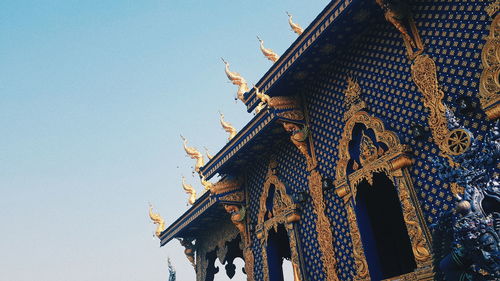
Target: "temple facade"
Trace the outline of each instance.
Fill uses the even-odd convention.
[[[184,139],[184,150],[196,163],[196,171],[207,192],[197,198],[192,185],[183,184],[193,206],[168,227],[159,215],[150,210],[162,246],[176,239],[184,246],[186,256],[193,265],[198,281],[217,280],[218,275],[233,276],[242,270],[233,264],[235,258],[243,259],[247,280],[284,281],[283,262],[288,260],[292,266],[288,269],[295,280],[500,280],[500,203],[499,178],[500,133],[498,127],[500,112],[500,40],[500,1],[370,0],[337,0],[330,3],[305,30],[289,16],[290,27],[299,36],[281,56],[267,48],[270,42],[259,39],[261,51],[273,64],[253,87],[224,60],[226,75],[234,85],[239,99],[255,117],[238,132],[221,116],[221,124],[228,133],[229,142],[214,155],[207,158]],[[225,268],[213,266],[217,259]]]

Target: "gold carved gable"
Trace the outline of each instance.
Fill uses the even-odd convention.
[[[405,151],[405,146],[401,144],[399,139],[395,133],[386,129],[381,119],[374,117],[363,111],[358,111],[350,117],[346,124],[338,147],[339,159],[337,163],[335,183],[336,186],[343,186],[349,181],[355,186],[364,179],[371,181],[372,173],[384,171],[388,172],[392,169],[390,160],[396,157]],[[353,138],[354,127],[359,123],[364,127],[361,134],[359,149],[359,163],[351,157],[349,146]],[[374,140],[366,132],[371,131],[376,135]],[[348,167],[351,167],[352,172],[348,175]]]
[[[263,190],[259,200],[259,204],[258,223],[257,227],[258,231],[258,237],[266,240],[267,236],[267,231],[272,228],[277,228],[278,224],[283,224],[295,221],[299,218],[296,212],[297,208],[291,197],[287,194],[285,185],[280,181],[276,173],[277,163],[273,160],[271,160],[265,182],[263,186]],[[267,203],[270,195],[270,191],[274,186],[274,192],[272,200],[272,208],[268,209]]]

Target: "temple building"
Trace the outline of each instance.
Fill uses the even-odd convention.
[[[192,206],[169,226],[150,208],[150,217],[156,224],[160,245],[180,241],[199,281],[216,281],[218,275],[233,276],[242,270],[233,265],[234,258],[243,258],[246,280],[283,281],[285,273],[297,280],[500,280],[500,187],[499,178],[500,134],[498,122],[500,115],[500,30],[499,1],[417,0],[337,0],[329,3],[307,28],[303,28],[289,15],[290,28],[299,36],[282,55],[268,48],[273,42],[258,39],[262,53],[273,65],[252,88],[227,60],[221,65],[230,81],[249,114],[256,114],[239,132],[221,116],[221,124],[228,133],[229,142],[213,156],[206,157],[184,139],[184,149],[196,164],[195,168],[206,191],[198,198],[192,185],[182,184]],[[291,267],[283,267],[284,261],[290,261]],[[225,267],[215,267],[216,259]]]

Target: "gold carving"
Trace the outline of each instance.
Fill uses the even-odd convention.
[[[367,180],[372,185],[373,174],[377,172],[384,172],[397,188],[405,222],[410,239],[417,266],[416,272],[425,271],[427,275],[432,259],[426,232],[424,234],[425,225],[422,219],[419,220],[419,210],[417,204],[411,195],[412,188],[409,177],[405,177],[403,170],[414,162],[407,154],[408,148],[401,144],[395,132],[387,131],[381,119],[371,116],[366,111],[357,111],[347,121],[338,148],[339,159],[337,163],[335,183],[336,187],[335,191],[339,197],[343,198],[348,217],[349,225],[353,247],[353,255],[355,260],[356,270],[355,280],[369,280],[369,272],[357,223],[354,207],[358,184],[363,180]],[[355,165],[355,159],[351,158],[349,151],[349,144],[353,138],[353,131],[356,124],[362,124],[366,128],[361,132],[360,155],[361,167],[348,174],[348,165]],[[375,136],[374,140],[364,133],[368,130],[374,131]],[[385,144],[387,151],[376,145],[380,143]]]
[[[446,139],[449,134],[448,124],[445,113],[446,113],[446,108],[442,101],[444,93],[439,87],[437,77],[436,66],[434,60],[427,55],[420,55],[415,59],[414,63],[411,67],[412,77],[415,84],[423,95],[423,103],[429,110],[429,116],[428,121],[434,141],[440,149],[442,154],[447,154],[448,151],[446,143]]]
[[[205,153],[208,159],[211,160],[213,157],[213,155],[211,155],[207,147],[204,147],[205,151]]]
[[[463,129],[453,129],[449,134],[446,139],[446,144],[448,153],[452,155],[459,155],[467,151],[470,146],[472,141],[471,138],[471,134],[467,131]]]
[[[401,34],[403,38],[410,59],[414,59],[414,58],[422,53],[424,48],[420,37],[411,13],[410,7],[402,1],[374,0],[382,9],[384,13],[385,19],[393,25]]]
[[[225,121],[224,118],[224,114],[222,113],[220,113],[220,123],[222,127],[229,135],[228,139],[229,141],[236,136],[237,132],[237,131],[230,123]]]
[[[214,184],[206,180],[205,176],[201,176],[200,179],[202,185],[204,186],[205,190],[212,190],[214,186]]]
[[[487,6],[485,10],[486,10],[487,14],[491,17],[495,15],[500,9],[500,0],[494,0],[491,4]]]
[[[456,196],[458,196],[457,195],[461,197],[464,193],[465,188],[459,185],[455,182],[451,183],[449,183],[451,192]]]
[[[249,91],[248,85],[246,81],[239,73],[235,72],[231,72],[229,68],[229,63],[227,62],[222,58],[221,58],[223,62],[225,65],[225,71],[226,75],[233,85],[238,85],[237,98],[244,102],[244,94]]]
[[[296,34],[300,36],[303,32],[304,31],[302,27],[298,24],[293,22],[292,17],[292,15],[287,12],[286,13],[288,16],[288,22],[291,28]]]
[[[247,241],[246,234],[245,220],[246,214],[246,210],[244,206],[225,204],[224,203],[224,208],[231,216],[231,220],[235,226],[236,226],[240,233],[243,241]]]
[[[298,148],[301,154],[305,157],[307,165],[309,171],[313,169],[316,165],[309,151],[309,147],[307,141],[309,135],[309,131],[307,126],[301,125],[295,123],[287,122],[281,122],[285,130],[286,131],[291,134],[290,139],[293,144]]]
[[[183,140],[183,147],[187,155],[188,156],[192,159],[195,159],[196,161],[195,167],[195,171],[200,174],[200,168],[204,165],[204,161],[203,154],[193,147],[188,147],[187,144],[187,139],[185,138],[181,135],[181,139]]]
[[[236,190],[240,189],[241,183],[242,182],[238,179],[232,178],[226,178],[212,185],[211,189],[210,189],[212,194],[221,194],[232,191],[236,191]]]
[[[159,238],[161,234],[165,229],[165,222],[163,218],[161,217],[159,213],[153,213],[153,207],[150,203],[149,205],[149,216],[152,221],[157,227],[155,231],[155,235]]]
[[[497,14],[494,19],[490,27],[490,32],[482,51],[482,61],[483,71],[480,78],[479,99],[483,109],[490,120],[494,120],[500,118],[500,37],[500,14]],[[497,0],[497,10],[499,4]]]
[[[353,244],[353,254],[355,262],[356,269],[356,273],[355,280],[370,280],[368,266],[364,252],[360,234],[354,210],[353,201],[346,204],[346,208],[348,219],[349,227],[351,235],[351,239]]]
[[[261,92],[258,88],[254,86],[255,94],[260,101],[260,102],[255,109],[255,112],[258,113],[263,109],[264,109],[271,99],[267,94]]]
[[[184,252],[186,257],[189,261],[194,268],[195,266],[195,246],[193,245],[193,241],[194,240],[185,238],[183,239],[178,238],[179,241],[181,245],[185,248]]]
[[[266,248],[268,236],[268,232],[272,229],[278,232],[278,225],[284,225],[290,242],[291,258],[292,264],[299,264],[299,258],[295,233],[293,226],[293,222],[297,222],[300,218],[298,211],[298,207],[288,195],[284,185],[279,179],[276,173],[277,164],[275,160],[271,160],[269,165],[268,170],[264,184],[262,193],[259,200],[259,212],[257,218],[257,224],[256,237],[261,241],[262,256],[264,263],[263,268],[264,280],[269,280],[269,271],[267,261],[267,253]],[[273,205],[271,210],[268,210],[266,203],[268,199],[270,187],[274,185]],[[297,266],[294,270],[294,276],[301,276],[300,267]]]
[[[264,47],[264,41],[262,40],[257,36],[258,41],[259,39],[260,45],[260,49],[264,56],[269,60],[273,62],[276,62],[279,58],[279,56],[272,50]]]
[[[183,175],[182,177],[182,186],[185,192],[190,195],[188,201],[189,204],[192,205],[195,203],[196,199],[196,191],[193,187],[193,186],[186,183],[185,181],[185,177]]]

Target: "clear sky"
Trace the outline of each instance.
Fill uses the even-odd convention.
[[[169,224],[189,208],[179,182],[182,174],[201,191],[200,181],[190,175],[194,160],[185,157],[179,134],[186,136],[190,144],[201,149],[206,145],[213,154],[226,143],[227,136],[218,123],[218,110],[224,111],[227,120],[239,129],[252,118],[241,102],[235,103],[236,87],[227,82],[220,57],[224,58],[251,83],[256,83],[272,64],[260,54],[256,34],[265,40],[266,45],[281,55],[296,38],[288,26],[285,11],[289,11],[302,26],[307,26],[327,4],[326,0],[310,1],[284,0],[262,1],[80,0],[0,0],[0,280],[11,281],[144,281],[167,280],[166,257],[170,256],[177,271],[178,280],[194,280],[194,273],[176,240],[161,249],[147,214],[147,202],[151,201]]]

